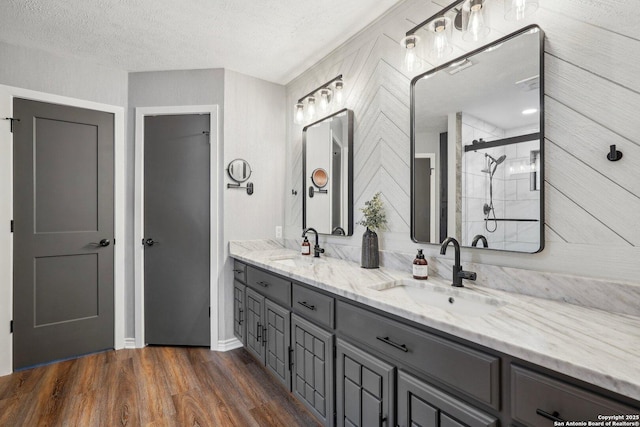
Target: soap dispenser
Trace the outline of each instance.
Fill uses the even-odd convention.
[[[310,255],[311,251],[310,246],[310,242],[309,242],[307,237],[305,235],[304,240],[301,245],[301,255]]]
[[[413,279],[424,280],[428,279],[428,263],[423,254],[423,250],[418,248],[418,252],[413,262]]]

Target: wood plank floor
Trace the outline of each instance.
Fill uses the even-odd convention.
[[[159,426],[320,426],[311,414],[261,366],[243,349],[222,353],[212,352],[205,348],[147,347],[142,349],[110,351],[31,369],[0,378],[0,427],[35,426]]]

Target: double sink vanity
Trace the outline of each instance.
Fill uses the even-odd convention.
[[[305,257],[272,241],[230,242],[230,254],[234,259],[234,332],[250,352],[326,426],[550,426],[562,421],[604,421],[603,416],[626,415],[631,423],[640,421],[640,370],[636,335],[640,329],[639,318],[479,287],[452,288],[443,278],[415,281],[406,273],[385,269],[366,270],[344,259]]]

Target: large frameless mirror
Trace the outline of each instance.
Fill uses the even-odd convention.
[[[303,131],[303,227],[314,227],[320,234],[343,235],[349,236],[353,234],[353,114],[351,110],[344,109],[334,114],[305,127]]]
[[[412,80],[411,93],[412,217],[411,232],[413,241],[438,244],[448,236],[454,236],[462,245],[501,250],[531,253],[539,252],[543,247],[544,210],[543,145],[543,32],[536,26],[530,26],[419,76]]]

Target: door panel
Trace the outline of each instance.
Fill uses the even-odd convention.
[[[14,99],[14,116],[20,120],[14,124],[14,367],[18,369],[37,364],[111,348],[114,344],[113,238],[114,228],[114,116],[109,113],[18,99]],[[107,247],[98,243],[105,238],[110,242]]]
[[[290,312],[286,309],[265,298],[266,343],[265,354],[265,364],[282,383],[289,389],[290,387],[289,353],[290,339]]]
[[[210,319],[209,314],[210,288],[210,149],[208,136],[210,119],[208,114],[195,115],[155,116],[145,117],[144,156],[144,209],[145,239],[153,239],[156,243],[145,246],[145,336],[148,344],[210,346]]]
[[[245,292],[246,286],[234,279],[234,335],[244,344],[246,344],[246,328]]]
[[[256,356],[260,361],[264,362],[265,352],[265,348],[263,340],[263,332],[264,328],[263,315],[262,316],[265,298],[255,292],[251,288],[246,288],[246,324],[246,343],[248,350]]]

